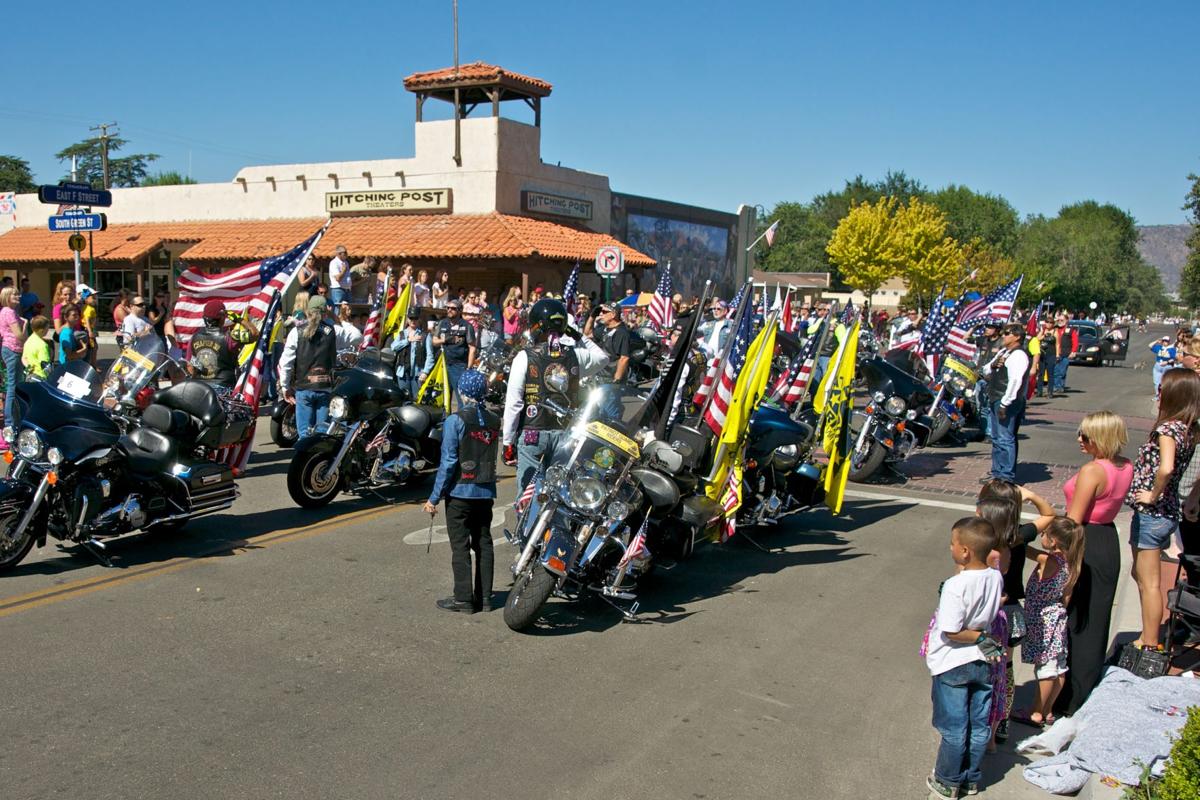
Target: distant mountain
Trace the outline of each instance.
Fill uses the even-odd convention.
[[[1138,250],[1145,261],[1159,269],[1165,287],[1168,292],[1177,292],[1180,276],[1188,254],[1187,239],[1191,233],[1192,226],[1185,224],[1172,225],[1138,226],[1139,235]]]

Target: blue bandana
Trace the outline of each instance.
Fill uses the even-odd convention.
[[[466,370],[459,379],[458,391],[463,400],[469,400],[477,404],[477,412],[479,424],[483,426],[484,422],[481,405],[486,393],[487,383],[485,375],[477,370]]]

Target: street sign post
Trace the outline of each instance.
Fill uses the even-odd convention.
[[[94,190],[88,184],[65,183],[58,185],[43,185],[39,187],[38,194],[41,203],[108,207],[112,205],[112,192],[105,190]]]
[[[107,219],[105,214],[101,213],[90,214],[86,213],[77,213],[73,214],[56,215],[49,217],[48,224],[50,232],[66,232],[71,233],[78,232],[101,231],[105,230],[107,226]]]
[[[77,254],[87,247],[87,238],[78,233],[73,233],[68,239],[68,247]]]

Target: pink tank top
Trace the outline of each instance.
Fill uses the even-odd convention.
[[[1088,511],[1085,523],[1109,524],[1114,521],[1122,506],[1133,478],[1133,463],[1128,461],[1119,469],[1112,461],[1105,459],[1096,459],[1096,463],[1100,465],[1105,472],[1106,484],[1104,491],[1096,497]],[[1077,472],[1064,484],[1064,493],[1068,507],[1072,501],[1078,476]]]

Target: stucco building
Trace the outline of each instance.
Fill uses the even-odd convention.
[[[324,267],[337,245],[346,245],[354,262],[368,254],[436,272],[449,270],[453,287],[487,288],[493,297],[512,284],[528,289],[540,282],[557,291],[573,264],[580,262],[584,291],[600,288],[591,266],[601,245],[621,245],[627,271],[614,288],[653,288],[655,264],[670,261],[679,291],[697,293],[707,277],[728,292],[746,273],[742,243],[754,222],[751,208],[728,213],[613,192],[606,176],[545,163],[541,157],[542,104],[553,88],[547,82],[485,63],[410,75],[403,82],[415,98],[415,154],[410,158],[245,167],[230,182],[113,190],[106,230],[91,235],[91,247],[83,252],[83,280],[100,290],[104,308],[122,287],[144,294],[173,286],[183,264],[220,270],[287,250],[332,218],[329,230],[314,254]],[[33,290],[46,300],[56,280],[72,277],[74,269],[66,235],[47,230],[47,219],[59,209],[39,202],[36,195],[17,195],[14,213],[0,215],[0,271],[30,275]],[[453,119],[425,120],[429,101],[450,102]],[[501,110],[517,105],[533,112],[532,124],[501,116]]]

